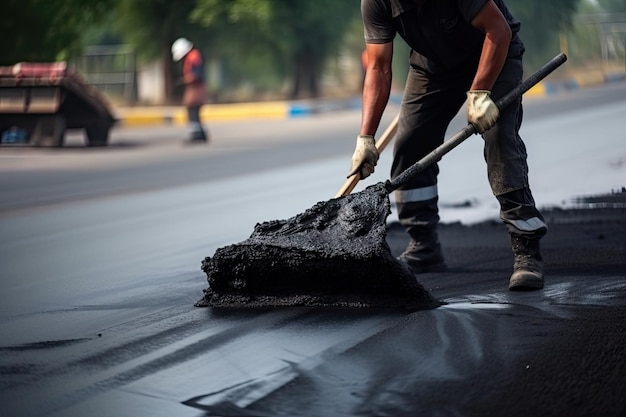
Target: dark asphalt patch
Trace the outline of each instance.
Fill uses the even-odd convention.
[[[257,224],[250,238],[240,243],[218,249],[212,257],[207,257],[202,264],[202,269],[207,275],[209,286],[203,298],[195,305],[219,307],[310,306],[395,307],[417,309],[435,308],[441,304],[418,283],[412,272],[392,254],[386,239],[387,227],[386,220],[391,211],[388,193],[380,183],[361,192],[319,203],[301,214],[286,220],[278,220]]]

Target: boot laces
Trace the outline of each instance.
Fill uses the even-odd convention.
[[[541,271],[542,268],[540,260],[536,259],[530,254],[519,254],[515,256],[515,261],[514,270],[527,270],[537,272]]]

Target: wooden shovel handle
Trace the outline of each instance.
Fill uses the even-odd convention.
[[[397,130],[399,115],[396,115],[379,139],[376,143],[375,146],[379,154],[379,156],[393,138]],[[357,173],[349,177],[337,193],[334,198],[338,198],[350,194],[360,180],[360,175],[357,171]]]

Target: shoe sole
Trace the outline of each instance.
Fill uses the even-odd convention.
[[[518,279],[511,279],[509,283],[509,290],[514,291],[529,291],[542,289],[545,286],[542,280],[523,278]]]

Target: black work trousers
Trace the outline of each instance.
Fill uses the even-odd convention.
[[[201,105],[195,105],[193,106],[188,106],[187,109],[188,118],[189,140],[199,140],[206,141],[207,137],[206,133],[202,125],[200,117],[200,113]]]
[[[467,69],[444,75],[433,75],[412,67],[409,72],[404,92],[395,142],[391,176],[395,178],[417,161],[443,143],[448,125],[464,104],[477,67],[470,65]],[[493,193],[501,204],[501,218],[508,225],[510,232],[524,234],[545,234],[545,224],[535,205],[529,186],[526,148],[519,134],[523,113],[521,98],[505,109],[501,109],[499,118],[495,126],[483,134],[484,144],[484,156],[487,166],[487,177]],[[394,193],[400,222],[409,229],[434,228],[439,220],[437,205],[438,198],[437,179],[439,167],[434,163]],[[522,58],[508,58],[492,90],[491,98],[496,101],[521,84],[523,73]],[[459,181],[463,181],[463,176],[459,172]]]

